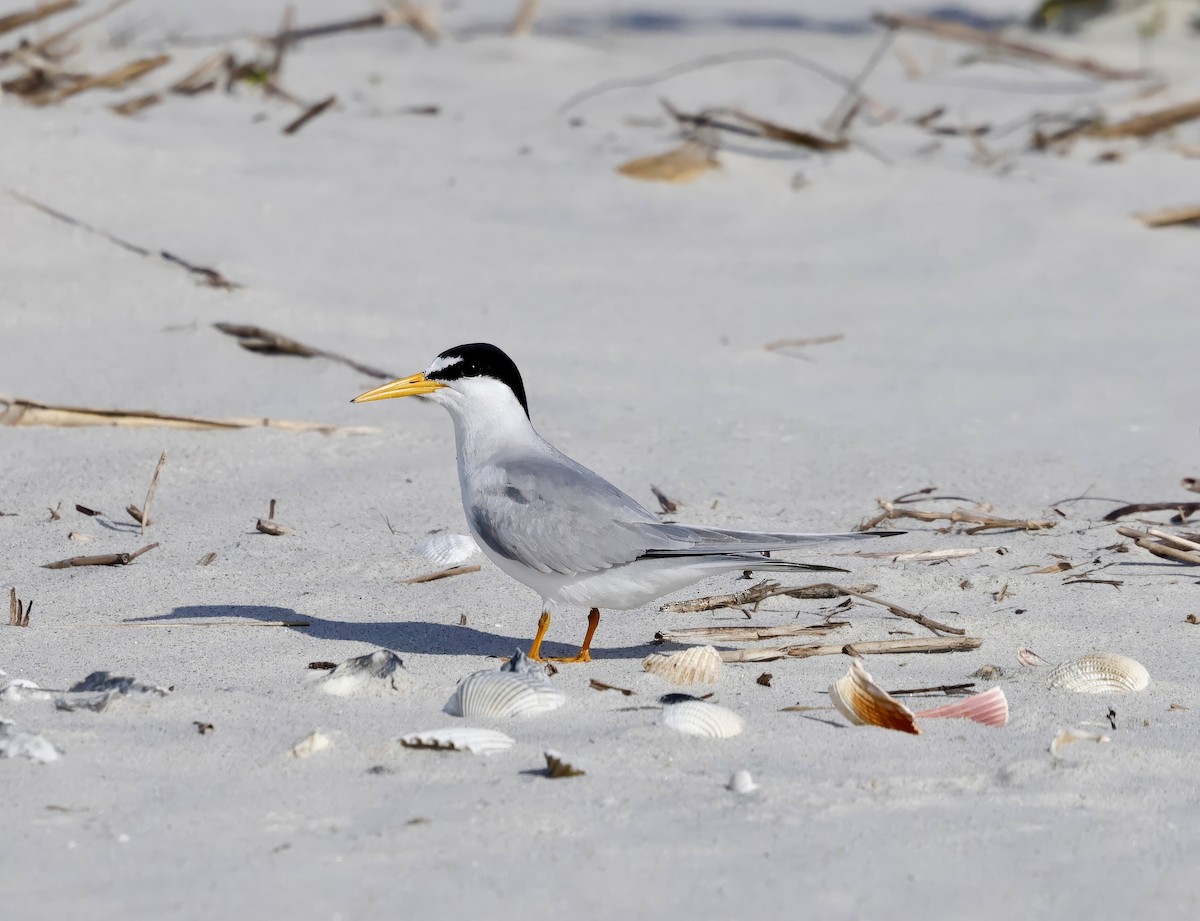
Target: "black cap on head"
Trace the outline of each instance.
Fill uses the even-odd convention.
[[[508,386],[528,416],[529,410],[521,376],[514,362],[499,347],[486,343],[472,343],[457,346],[444,351],[436,358],[426,376],[430,380],[445,382],[474,377],[491,377]]]

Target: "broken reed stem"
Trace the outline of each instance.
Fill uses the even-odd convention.
[[[1156,212],[1140,213],[1135,215],[1147,228],[1155,228],[1195,223],[1200,222],[1200,205],[1164,209]]]
[[[1140,79],[1148,75],[1145,70],[1130,70],[1112,67],[1088,58],[1071,57],[1030,44],[1005,38],[999,34],[956,22],[924,16],[877,13],[872,17],[874,22],[890,29],[904,29],[928,34],[938,38],[979,46],[988,51],[1071,70],[1104,80],[1121,80]]]
[[[1146,138],[1192,120],[1200,118],[1200,99],[1169,107],[1114,123],[1110,125],[1093,127],[1084,132],[1087,137],[1102,139],[1135,138]]]
[[[29,623],[30,613],[32,609],[32,600],[23,605],[21,601],[17,596],[15,586],[10,589],[10,618],[9,622],[10,626],[23,627],[28,627]]]
[[[676,109],[664,99],[661,104],[678,123],[694,128],[709,128],[746,136],[770,139],[808,149],[826,152],[841,150],[849,146],[845,139],[828,139],[812,133],[780,125],[739,110],[715,108],[694,114],[685,113]],[[741,125],[721,120],[723,118],[745,123]]]
[[[394,379],[402,376],[362,364],[340,354],[311,346],[262,327],[224,322],[217,322],[212,325],[220,331],[238,339],[238,344],[246,350],[269,355],[280,354],[304,357],[321,357],[344,364],[365,375],[381,379]]]
[[[891,696],[911,696],[938,693],[942,693],[947,695],[964,693],[975,687],[975,682],[950,684],[921,688],[886,691]]]
[[[772,341],[764,345],[764,350],[771,352],[794,348],[801,348],[816,345],[833,343],[845,339],[845,334],[838,333],[824,336],[801,338],[790,338]]]
[[[18,54],[25,52],[41,55],[53,55],[55,46],[77,31],[100,20],[131,1],[132,0],[115,0],[106,7],[85,16],[56,32],[27,47],[21,46],[16,49],[0,53],[0,65],[6,64],[10,59]]]
[[[912,620],[934,633],[947,633],[959,636],[965,635],[964,629],[950,627],[925,616],[908,610],[894,603],[845,587],[841,587],[842,593],[883,607],[896,616]]]
[[[540,0],[521,0],[517,11],[506,32],[511,36],[523,36],[529,34],[537,16]]]
[[[169,55],[158,55],[153,57],[135,60],[113,70],[97,75],[90,75],[67,85],[27,97],[28,102],[36,106],[46,106],[59,103],[75,95],[93,89],[120,89],[168,63],[171,59]]]
[[[783,625],[772,627],[734,626],[722,627],[699,627],[660,631],[655,634],[655,640],[662,642],[691,643],[698,639],[727,642],[749,642],[796,636],[823,636],[833,630],[849,625],[845,622],[830,622],[821,624],[804,626],[792,625]]]
[[[1155,503],[1141,503],[1122,506],[1109,512],[1103,517],[1102,521],[1111,522],[1132,514],[1155,511],[1174,511],[1181,517],[1200,511],[1200,502],[1157,502]],[[1200,212],[1197,217],[1200,219]]]
[[[804,586],[787,587],[770,580],[764,580],[739,593],[706,596],[691,600],[667,604],[660,607],[660,611],[668,613],[689,613],[729,608],[740,608],[750,605],[757,605],[765,599],[776,596],[785,596],[804,599],[830,599],[845,596],[849,591],[838,586],[827,583]],[[848,587],[853,591],[868,592],[876,589],[877,585],[867,584]]]
[[[0,17],[0,35],[19,29],[78,6],[78,0],[53,0],[53,2],[42,3],[30,9]]]
[[[816,645],[798,645],[721,651],[722,662],[730,663],[771,661],[786,658],[801,658],[844,654],[856,657],[877,654],[940,653],[978,649],[983,641],[979,638],[962,636],[958,637],[938,637],[922,640],[892,640],[868,641],[846,644]]]
[[[859,551],[838,553],[837,556],[852,556],[867,559],[881,559],[893,562],[933,562],[961,558],[976,555],[987,550],[996,550],[995,546],[984,548],[960,548],[940,550],[917,550],[902,552],[889,552],[885,551],[867,552]]]
[[[155,467],[145,501],[141,510],[140,534],[144,535],[146,529],[150,522],[150,511],[157,489],[160,475],[167,459],[167,451],[164,449]]]
[[[284,127],[281,133],[289,136],[295,134],[311,121],[319,116],[331,107],[337,102],[337,95],[332,95],[308,107],[299,116]]]
[[[1117,527],[1118,534],[1134,539],[1137,546],[1156,556],[1178,562],[1200,565],[1200,543],[1186,538],[1152,529],[1143,532],[1129,527]]]
[[[1032,531],[1054,528],[1057,522],[1050,521],[1025,520],[1004,518],[980,512],[974,512],[964,509],[956,509],[950,512],[904,508],[896,509],[896,500],[890,501],[876,499],[883,512],[856,527],[856,531],[868,531],[884,522],[904,518],[927,522],[948,521],[952,524],[970,523],[978,526],[967,529],[965,533],[973,535],[984,531],[998,529],[1014,529]]]
[[[42,568],[59,569],[92,566],[122,566],[127,565],[149,551],[158,547],[159,543],[152,543],[132,553],[117,553],[98,555],[73,557],[43,565]]]
[[[454,567],[422,575],[405,580],[403,584],[419,584],[470,573],[480,571],[482,565],[478,564],[467,565]]]

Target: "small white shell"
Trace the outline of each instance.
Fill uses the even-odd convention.
[[[1109,736],[1095,732],[1073,729],[1067,729],[1059,732],[1050,743],[1049,749],[1052,756],[1059,757],[1063,748],[1076,742],[1087,741],[1098,743],[1107,743],[1111,741]]]
[[[1138,662],[1126,656],[1108,653],[1092,653],[1072,662],[1060,664],[1050,672],[1048,686],[1078,693],[1117,693],[1141,691],[1149,685],[1150,677],[1145,667]]]
[[[511,660],[500,668],[473,673],[462,680],[446,704],[443,711],[454,716],[495,718],[499,719],[540,714],[556,710],[566,702],[566,695],[551,684],[541,663],[531,660],[519,650]]]
[[[516,744],[514,739],[498,731],[472,727],[452,727],[409,734],[400,739],[401,745],[410,748],[463,751],[479,754],[490,754],[509,749]]]
[[[755,783],[749,771],[745,770],[739,770],[733,773],[727,785],[727,789],[740,795],[747,795],[754,792],[759,789],[759,785]]]
[[[671,654],[653,653],[642,662],[644,670],[673,684],[680,685],[708,684],[717,682],[723,664],[719,653],[713,646],[696,646]]]
[[[740,716],[727,708],[699,700],[686,700],[664,706],[659,722],[664,726],[684,734],[708,738],[729,738],[741,734],[744,724]]]
[[[0,720],[0,758],[15,758],[22,757],[40,763],[45,763],[57,760],[62,753],[51,743],[40,735],[16,730],[11,722]]]
[[[400,657],[390,650],[380,649],[372,653],[346,660],[318,681],[319,690],[334,696],[381,695],[405,689],[411,681]]]
[[[479,551],[477,543],[472,536],[449,533],[440,533],[431,536],[414,546],[411,551],[415,555],[419,556],[435,565],[448,568],[456,566],[475,556]]]
[[[318,752],[334,748],[334,743],[331,737],[319,731],[315,731],[298,742],[291,750],[291,754],[298,758],[306,758]]]
[[[27,698],[40,700],[52,698],[53,694],[40,688],[35,682],[25,679],[13,679],[4,687],[0,691],[0,701],[17,702]]]
[[[920,735],[912,711],[877,685],[858,659],[854,659],[849,672],[829,687],[830,700],[841,714],[854,725],[871,725]]]

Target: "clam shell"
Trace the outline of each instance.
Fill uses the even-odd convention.
[[[923,718],[965,718],[988,726],[1001,727],[1007,724],[1009,717],[1009,708],[1003,689],[997,687],[944,706],[918,712],[914,715]]]
[[[656,653],[649,656],[642,663],[644,670],[676,685],[709,684],[717,681],[723,664],[719,652],[713,646],[696,646],[668,655]]]
[[[558,752],[549,750],[543,753],[547,764],[546,773],[547,778],[557,779],[569,777],[583,776],[586,772],[577,768],[566,760],[565,756]]]
[[[854,725],[871,725],[916,734],[920,734],[912,711],[877,685],[858,659],[854,659],[848,673],[830,686],[829,693],[831,701],[839,712]]]
[[[566,695],[549,682],[543,665],[518,652],[511,661],[500,668],[473,673],[462,680],[443,710],[453,716],[496,718],[500,719],[541,714],[557,709],[566,702]]]
[[[384,694],[405,689],[411,681],[399,656],[389,650],[380,649],[371,653],[346,660],[318,681],[318,688],[325,693],[336,696],[348,696],[368,694]]]
[[[1107,743],[1111,741],[1109,736],[1096,732],[1074,729],[1067,729],[1059,732],[1050,743],[1049,750],[1054,757],[1059,757],[1063,749],[1068,745],[1081,741],[1088,741],[1098,743]]]
[[[735,793],[742,795],[747,795],[754,792],[759,789],[759,785],[755,783],[749,771],[743,769],[733,773],[727,785],[727,789]]]
[[[452,727],[409,734],[400,739],[401,744],[407,748],[464,751],[476,754],[490,754],[509,749],[516,744],[514,739],[499,731],[473,727]]]
[[[450,533],[442,533],[433,535],[422,541],[412,548],[411,552],[438,566],[445,567],[454,567],[476,555],[479,551],[477,543],[472,536]]]
[[[0,758],[24,758],[41,763],[56,761],[62,753],[51,743],[42,736],[17,730],[11,722],[0,720]]]
[[[659,722],[664,726],[684,734],[708,738],[729,738],[740,734],[743,729],[743,721],[739,715],[724,707],[703,701],[691,699],[664,706]]]
[[[1145,667],[1138,662],[1126,656],[1108,653],[1093,653],[1071,662],[1061,664],[1050,672],[1049,686],[1078,693],[1117,693],[1141,691],[1149,685],[1150,677]]]

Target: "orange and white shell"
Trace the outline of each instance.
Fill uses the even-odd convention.
[[[882,689],[865,669],[860,660],[855,658],[848,673],[830,685],[829,692],[831,701],[837,710],[854,725],[871,725],[916,734],[922,731],[917,727],[914,714],[909,708]]]

